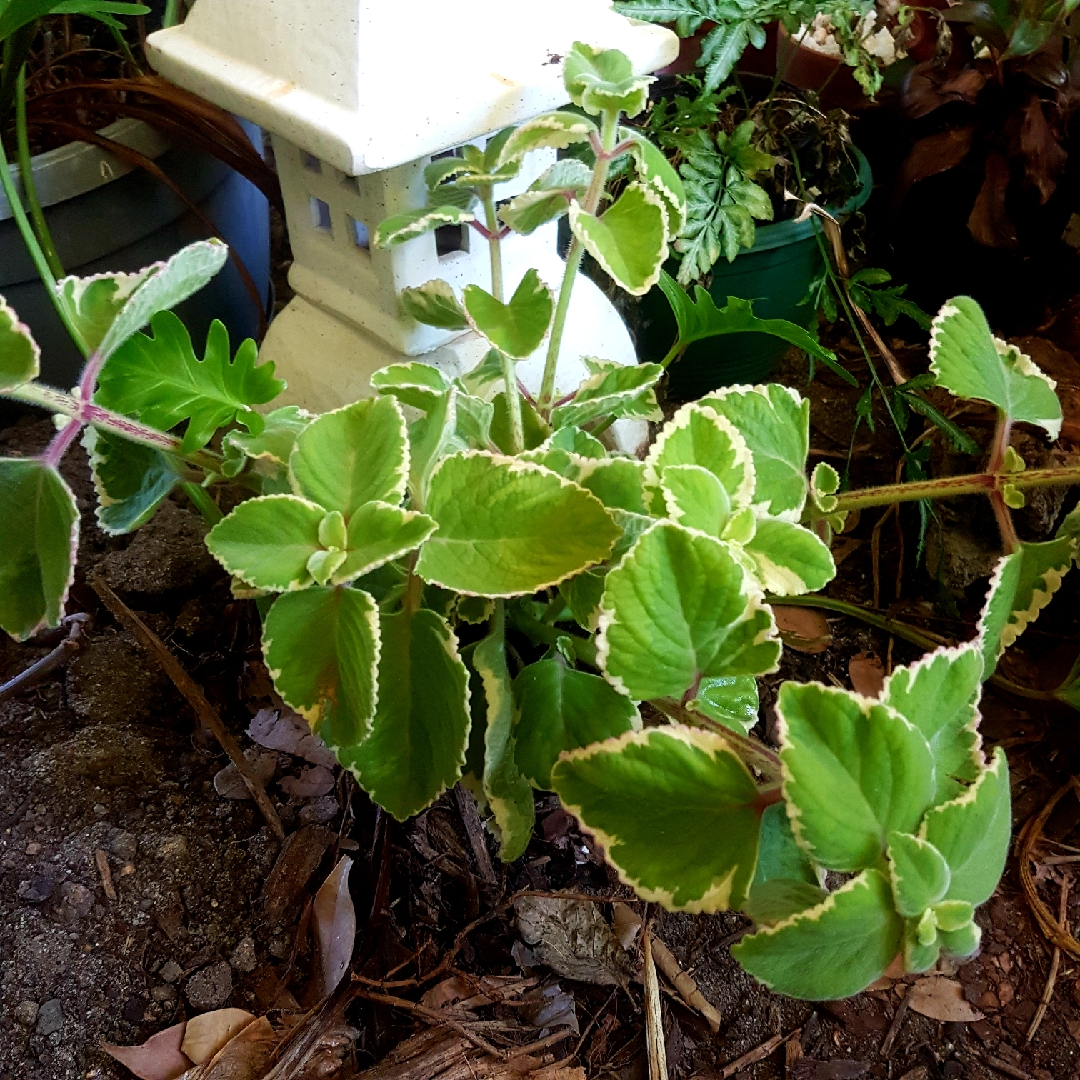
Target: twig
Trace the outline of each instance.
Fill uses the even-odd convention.
[[[106,852],[102,849],[98,848],[95,852],[95,860],[98,871],[101,878],[104,891],[107,898],[112,901],[117,900],[117,894],[113,882]]]
[[[721,1022],[721,1012],[707,1000],[699,989],[695,981],[689,974],[682,970],[676,959],[664,943],[658,938],[652,937],[651,942],[653,958],[660,969],[671,982],[685,1003],[700,1012],[707,1021],[714,1034],[720,1030]]]
[[[497,878],[491,862],[490,854],[487,846],[484,827],[480,819],[473,795],[459,782],[454,789],[455,799],[475,858],[480,879],[485,884],[491,886],[496,884]]]
[[[974,1055],[989,1067],[1005,1074],[1018,1080],[1035,1080],[1032,1076],[1024,1070],[990,1054],[973,1049]]]
[[[1061,959],[1061,948],[1055,944],[1049,974],[1040,1002],[1025,1040],[1026,1044],[1030,1044],[1043,1020],[1053,995]],[[1067,902],[1072,878],[1067,874],[1062,876],[1059,906],[1058,923],[1062,932],[1068,932],[1067,916]]]
[[[646,928],[644,936],[644,975],[646,1018],[646,1043],[649,1068],[649,1080],[669,1080],[666,1057],[666,1049],[659,992],[659,985],[654,961],[653,940],[650,930]]]
[[[277,813],[259,780],[255,776],[238,743],[225,727],[220,717],[199,686],[188,674],[160,639],[120,599],[101,577],[90,578],[90,584],[105,606],[123,627],[130,632],[157,661],[176,687],[196,712],[201,722],[210,730],[235,766],[244,783],[275,836],[283,840],[285,832]]]
[[[68,625],[68,636],[47,655],[0,687],[0,703],[39,682],[49,674],[66,664],[81,648],[80,636],[84,625],[88,619],[87,615],[81,613],[64,618],[64,623]]]
[[[777,1034],[747,1053],[722,1068],[718,1075],[725,1080],[739,1071],[768,1057],[781,1045],[792,1039],[797,1039],[801,1034],[801,1029],[796,1029],[786,1034]]]
[[[910,987],[905,992],[897,1008],[880,1050],[880,1056],[886,1060],[890,1057],[893,1047],[909,1007]]]
[[[587,1038],[618,992],[619,988],[617,985],[612,991],[605,1003],[593,1016],[581,1034],[573,1050],[570,1055],[570,1058],[576,1058],[580,1052]]]

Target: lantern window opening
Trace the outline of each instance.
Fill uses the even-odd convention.
[[[366,224],[350,215],[346,215],[349,236],[356,248],[365,252],[370,252],[370,239],[369,230]]]
[[[469,244],[469,229],[467,225],[449,224],[436,228],[435,233],[436,255],[441,259],[452,257],[459,252],[468,253],[470,249]]]
[[[301,150],[301,159],[304,169],[315,174],[322,174],[322,161],[316,156],[306,151]]]
[[[310,208],[312,224],[316,230],[332,236],[333,232],[330,207],[327,202],[314,196],[310,196]]]

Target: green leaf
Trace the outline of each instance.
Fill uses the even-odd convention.
[[[950,870],[943,856],[934,845],[909,833],[894,832],[890,836],[887,854],[890,865],[890,878],[897,911],[907,918],[921,917],[925,910],[944,898],[950,882]]]
[[[455,598],[454,611],[459,620],[474,625],[481,625],[488,622],[494,613],[495,601],[488,598],[473,596],[459,596],[448,591],[448,595]]]
[[[413,613],[405,610],[381,618],[381,650],[378,679],[381,690],[370,734],[359,746],[338,748],[338,756],[373,800],[401,822],[422,810],[457,782],[464,766],[470,726],[468,673],[458,652],[457,640],[444,619],[432,611],[421,609]]]
[[[588,459],[578,462],[576,482],[595,495],[609,509],[641,515],[647,514],[644,495],[644,466],[642,462],[627,458],[613,458],[602,460]]]
[[[495,411],[493,403],[467,393],[459,393],[456,398],[456,427],[457,435],[467,448],[476,449],[489,449],[492,445],[491,429],[494,423],[494,415]]]
[[[766,881],[753,883],[742,911],[757,924],[772,925],[815,907],[827,898],[828,893],[818,885],[796,880],[773,878]]]
[[[552,426],[559,429],[569,426],[581,427],[595,420],[610,416],[618,418],[628,415],[638,418],[661,420],[663,416],[656,403],[654,388],[663,371],[661,365],[653,364],[621,365],[609,362],[593,362],[596,370],[579,385],[570,401],[553,409],[551,415]]]
[[[0,585],[0,628],[19,640],[25,640],[42,629],[59,625],[69,589],[73,580],[79,532],[79,516],[74,495],[57,470],[38,459],[0,459]]]
[[[604,848],[621,881],[633,887],[642,898],[659,903],[669,910],[712,912],[741,907],[754,872],[761,818],[757,786],[743,762],[721,736],[704,730],[678,726],[634,732],[565,754],[552,769],[552,784],[565,805]]]
[[[618,566],[608,574],[604,590],[597,642],[597,661],[605,675],[619,691],[636,700],[664,697],[680,698],[705,678],[762,673],[773,670],[781,652],[771,611],[728,547],[719,541],[662,521],[645,532]]]
[[[408,430],[409,442],[409,484],[414,500],[420,505],[426,505],[431,477],[441,461],[449,455],[465,448],[458,436],[458,424],[457,411],[459,399],[463,396],[454,385],[449,390],[435,399],[427,415],[411,423]]]
[[[501,163],[520,160],[530,152],[545,148],[563,150],[577,143],[589,142],[591,135],[600,136],[596,124],[587,118],[577,113],[558,111],[541,115],[525,122],[515,129],[502,148],[499,159]]]
[[[767,591],[779,596],[793,596],[818,591],[836,576],[836,567],[828,547],[813,533],[799,525],[775,518],[758,519],[754,537],[745,544],[745,549],[754,560],[759,578]]]
[[[88,454],[92,477],[98,497],[96,516],[99,525],[106,534],[114,536],[129,533],[147,522],[160,504],[185,477],[185,470],[180,460],[155,449],[122,438],[106,431],[87,427],[82,440]]]
[[[262,643],[265,660],[278,693],[289,706],[304,716],[314,731],[319,731],[330,750],[355,746],[369,734],[376,704],[380,641],[379,612],[373,599],[365,592],[353,588],[315,586],[302,591],[282,594],[274,601],[265,620]]]
[[[715,538],[720,538],[731,515],[731,496],[715,474],[699,465],[671,465],[662,470],[661,488],[669,519],[686,528],[702,531]]]
[[[404,496],[409,469],[409,454],[404,419],[399,406],[390,396],[364,400],[320,416],[300,434],[290,459],[290,473],[298,493],[330,511],[339,511],[348,520],[355,510],[366,503],[377,500],[397,505]]]
[[[523,854],[529,842],[535,817],[532,789],[520,772],[515,760],[513,691],[506,661],[504,638],[501,626],[497,628],[476,646],[473,655],[473,665],[481,680],[486,704],[486,725],[484,731],[484,758],[482,788],[493,816],[494,830],[500,842],[500,858],[505,862],[512,862]]]
[[[346,557],[334,573],[332,580],[334,584],[343,584],[370,572],[378,567],[419,547],[436,530],[436,523],[428,516],[383,502],[373,501],[360,507],[349,520],[345,547]]]
[[[935,804],[954,798],[963,790],[961,782],[975,780],[978,763],[976,754],[981,743],[976,728],[978,721],[977,705],[980,697],[983,666],[980,642],[976,641],[952,649],[940,649],[925,656],[912,665],[897,668],[886,680],[880,699],[919,729],[930,745],[935,765]]]
[[[770,805],[763,814],[757,865],[753,882],[743,910],[756,923],[775,923],[820,904],[828,895],[820,886],[816,870],[794,838],[783,802]]]
[[[620,141],[629,144],[629,151],[634,160],[635,167],[639,181],[646,187],[655,190],[664,200],[668,217],[668,240],[675,240],[682,231],[686,217],[686,195],[683,183],[677,171],[670,163],[664,153],[636,129],[623,127],[620,131]]]
[[[939,849],[950,869],[951,877],[945,899],[962,900],[976,907],[991,897],[1003,872],[1011,838],[1011,804],[1008,767],[1004,751],[1000,747],[995,749],[991,764],[981,770],[974,784],[954,800],[932,809],[926,815],[919,835]]]
[[[393,247],[431,232],[444,225],[464,224],[475,220],[475,215],[467,209],[448,204],[431,207],[420,208],[392,216],[382,221],[376,229],[372,241],[375,247]]]
[[[599,439],[578,427],[566,426],[553,433],[547,443],[553,448],[564,450],[578,457],[599,462],[608,460],[608,451]],[[584,358],[586,363],[590,362],[588,358]]]
[[[551,291],[540,279],[536,269],[530,269],[525,274],[508,303],[504,304],[475,284],[466,285],[463,296],[465,310],[472,327],[496,348],[514,359],[525,359],[538,348],[547,334],[554,310],[554,302]]]
[[[29,327],[21,323],[13,310],[0,295],[0,390],[9,390],[37,378],[40,372],[40,350],[31,333]]]
[[[753,675],[738,675],[707,678],[702,680],[696,696],[688,705],[691,710],[702,713],[714,721],[741,734],[748,734],[758,721],[759,699],[757,681]]]
[[[461,377],[461,383],[469,393],[476,395],[483,395],[491,386],[502,382],[504,376],[501,357],[498,350],[492,349],[487,352],[482,360],[470,371]]]
[[[222,440],[226,460],[225,476],[234,476],[241,472],[245,458],[255,461],[257,471],[270,476],[277,476],[286,468],[297,438],[314,418],[313,414],[296,406],[284,406],[264,416],[265,425],[261,434],[257,436],[240,431],[229,431]]]
[[[239,420],[254,434],[262,434],[264,419],[251,406],[267,403],[283,391],[285,383],[275,378],[273,363],[257,364],[257,345],[250,339],[242,343],[232,359],[228,331],[221,322],[213,321],[208,334],[204,358],[201,362],[195,355],[188,332],[178,317],[164,310],[154,315],[151,321],[152,337],[137,333],[111,355],[103,368],[94,400],[97,404],[140,420],[144,424],[167,431],[183,421],[188,421],[182,444],[185,454],[204,448],[219,428]]]
[[[994,671],[1001,656],[1034,621],[1060,588],[1064,575],[1071,568],[1075,549],[1073,541],[1067,537],[1060,537],[1050,541],[1034,544],[1021,543],[1019,551],[1001,558],[990,580],[984,605],[977,627],[979,639],[983,642],[983,680],[987,680]]]
[[[665,271],[661,271],[657,282],[667,298],[675,316],[678,328],[678,341],[672,352],[677,355],[694,342],[725,334],[747,332],[761,332],[785,340],[820,360],[852,385],[857,385],[855,378],[839,365],[834,354],[822,346],[802,327],[783,319],[760,319],[754,316],[752,302],[729,296],[725,308],[717,308],[712,296],[699,285],[695,286],[693,300],[680,284]],[[746,394],[753,390],[762,393],[762,388],[737,387],[734,392]],[[778,409],[775,396],[769,393],[769,401]]]
[[[582,201],[592,180],[592,170],[582,162],[571,157],[559,161],[545,172],[524,192],[513,198],[498,211],[499,218],[516,233],[528,235],[540,227],[566,214],[572,200]]]
[[[543,659],[524,668],[515,679],[514,688],[518,711],[514,733],[516,741],[516,761],[521,772],[536,788],[551,789],[551,769],[562,751],[574,750],[642,727],[637,709],[631,701],[619,694],[604,679],[570,668],[563,656],[556,651],[550,658]]]
[[[917,728],[891,709],[848,692],[814,683],[800,684],[788,682],[782,685],[777,703],[785,795],[796,837],[813,859],[831,870],[851,872],[875,865],[884,853],[891,832],[914,832],[934,795],[934,766],[929,745]]]
[[[513,442],[510,426],[509,412],[507,407],[505,391],[499,391],[492,400],[494,411],[491,432],[491,441],[504,453],[513,454]],[[551,430],[533,405],[527,398],[520,399],[525,449],[530,450],[537,448],[552,434]]]
[[[631,118],[643,111],[647,104],[649,84],[655,80],[650,76],[636,76],[630,59],[617,49],[597,49],[581,42],[575,42],[564,62],[564,83],[573,103],[592,115],[603,113],[624,113]]]
[[[741,434],[749,449],[754,463],[755,483],[753,502],[757,512],[798,522],[807,498],[806,464],[809,448],[809,425],[810,403],[792,388],[773,383],[761,386],[732,386],[715,391],[701,402],[729,420]]]
[[[57,293],[71,321],[82,336],[85,343],[92,351],[97,350],[116,317],[135,291],[157,269],[157,264],[133,273],[105,273],[82,278],[69,275],[57,282]]]
[[[370,380],[372,387],[379,393],[393,396],[403,403],[426,412],[433,408],[437,399],[446,393],[453,384],[438,368],[420,361],[412,361],[406,363],[392,364],[374,373]]]
[[[472,451],[446,458],[433,474],[425,510],[438,523],[439,529],[423,547],[416,569],[420,576],[455,591],[493,597],[529,594],[555,584],[608,557],[620,531],[597,498],[578,486],[537,465],[483,452]]]
[[[714,474],[728,492],[733,511],[749,506],[756,481],[753,460],[749,449],[741,434],[730,421],[708,405],[692,403],[679,409],[657,437],[646,458],[646,482],[658,486],[667,467],[675,465],[699,465]]]
[[[998,407],[1013,421],[1023,421],[1042,427],[1053,440],[1061,430],[1062,413],[1053,382],[1021,350],[994,337],[979,305],[971,297],[959,296],[947,302],[934,319],[931,332],[930,367],[939,384],[958,397],[986,401]]]
[[[281,494],[258,497],[243,502],[213,528],[206,538],[206,547],[228,572],[255,588],[286,592],[304,588],[313,581],[308,565],[312,556],[322,549],[318,529],[327,512],[314,502],[292,495]]]
[[[439,279],[429,281],[420,287],[403,289],[400,295],[403,310],[406,314],[420,323],[448,330],[464,330],[468,328],[468,322],[464,312],[453,290],[446,281]]]
[[[628,186],[616,201],[599,218],[587,212],[577,202],[571,205],[569,211],[570,224],[574,235],[607,273],[622,289],[634,296],[642,296],[656,284],[668,255],[668,222],[665,200],[652,189],[634,181]]]
[[[882,974],[902,947],[903,922],[894,909],[889,885],[882,873],[869,869],[831,893],[820,905],[751,934],[730,949],[732,954],[747,971],[774,992],[810,1000],[829,1000],[849,997],[863,990]]]
[[[951,932],[939,930],[938,939],[946,954],[955,957],[965,957],[973,955],[980,945],[982,933],[981,928],[975,922],[970,922],[962,928]]]

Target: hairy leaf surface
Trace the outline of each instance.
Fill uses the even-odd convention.
[[[9,390],[37,378],[40,372],[40,350],[31,333],[29,327],[20,322],[14,311],[0,295],[0,390]]]

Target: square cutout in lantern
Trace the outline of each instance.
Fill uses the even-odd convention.
[[[310,207],[312,224],[317,230],[332,235],[332,222],[329,204],[325,201],[313,196],[310,199]]]

